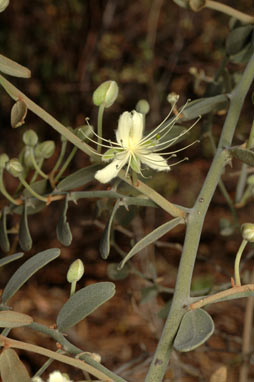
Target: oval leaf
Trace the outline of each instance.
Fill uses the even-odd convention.
[[[196,310],[189,311],[184,315],[175,339],[174,344],[175,349],[181,352],[185,352],[190,351],[196,348],[201,345],[213,334],[214,330],[214,325],[213,321],[211,317],[205,310],[201,309],[194,309]]]
[[[197,118],[201,115],[207,114],[208,113],[212,111],[217,111],[225,108],[229,102],[227,95],[221,94],[223,95],[212,96],[214,97],[201,98],[197,100],[190,102],[184,109],[181,114],[182,116],[181,121],[185,121]]]
[[[118,263],[110,263],[107,268],[107,273],[108,277],[112,280],[122,280],[128,277],[130,272],[130,270],[128,264],[122,269],[120,271],[118,268]]]
[[[249,43],[251,38],[251,34],[253,33],[253,25],[245,25],[234,29],[231,31],[226,41],[226,51],[228,55],[234,55],[240,52],[245,46],[245,45]]]
[[[35,255],[25,262],[13,275],[9,280],[7,284],[4,289],[2,296],[2,304],[6,304],[7,302],[28,279],[36,272],[44,266],[56,258],[60,255],[60,249],[56,248],[52,248],[41,252]]]
[[[120,265],[120,270],[124,266],[127,261],[144,248],[150,244],[154,242],[171,230],[180,224],[184,224],[184,219],[181,217],[177,217],[163,224],[147,235],[136,244],[126,256],[123,260]]]
[[[9,328],[21,327],[24,326],[29,325],[33,322],[33,318],[31,316],[21,313],[13,311],[0,311],[0,327]]]
[[[32,380],[31,379],[24,365],[19,358],[17,354],[13,349],[9,348],[4,350],[3,351],[0,356],[0,369],[2,381],[7,382],[29,382]]]
[[[25,202],[23,206],[23,212],[21,218],[19,229],[19,242],[20,246],[23,251],[29,251],[32,247],[32,240],[29,229],[27,215],[27,203]]]
[[[27,68],[8,58],[2,55],[0,55],[0,72],[13,76],[23,78],[30,78],[31,76],[31,71]]]
[[[7,224],[6,219],[7,215],[6,208],[3,208],[2,210],[2,214],[0,220],[0,245],[1,249],[5,252],[8,252],[10,249],[10,245],[8,236],[7,231]]]
[[[68,246],[71,244],[72,240],[72,234],[69,223],[68,224],[67,219],[68,201],[68,197],[66,197],[64,207],[60,215],[56,230],[58,240],[59,240],[63,245]]]
[[[94,176],[95,172],[101,167],[98,165],[91,165],[91,166],[84,168],[81,169],[66,177],[60,182],[58,183],[57,188],[56,186],[57,191],[67,191],[86,185],[86,184],[94,179]]]
[[[99,247],[99,251],[103,259],[107,259],[109,255],[110,251],[110,236],[113,220],[118,209],[119,208],[120,200],[117,200],[112,211],[110,218],[103,232],[102,236],[100,240]]]
[[[249,149],[245,149],[240,147],[234,147],[230,149],[229,149],[232,156],[238,159],[242,162],[247,164],[250,166],[254,166],[254,151]]]
[[[26,104],[22,100],[18,100],[13,106],[11,112],[11,124],[12,128],[17,128],[21,126],[25,123],[25,118],[27,114],[27,108]]]
[[[70,328],[79,322],[90,314],[95,310],[101,305],[114,296],[115,292],[115,285],[110,282],[100,282],[95,284],[92,284],[80,290],[70,297],[70,299],[64,304],[57,317],[57,326],[60,331],[64,331]]]
[[[18,253],[5,257],[4,258],[0,260],[0,267],[5,265],[22,257],[23,257],[24,253],[20,253],[22,252]]]

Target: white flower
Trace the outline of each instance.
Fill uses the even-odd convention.
[[[125,112],[120,116],[116,133],[116,142],[110,142],[112,146],[102,145],[109,148],[102,157],[103,161],[113,161],[103,169],[96,172],[95,178],[102,183],[106,183],[116,177],[121,169],[126,165],[127,165],[126,175],[131,167],[134,172],[141,174],[141,163],[157,171],[169,171],[170,167],[162,155],[169,155],[170,153],[159,154],[156,152],[164,149],[172,144],[172,140],[166,142],[160,142],[160,139],[166,135],[164,131],[162,136],[161,133],[165,128],[163,128],[158,134],[158,129],[161,128],[162,123],[153,131],[146,136],[143,136],[144,128],[144,124],[143,115],[135,111],[131,112]]]
[[[55,371],[53,372],[49,375],[48,382],[72,382],[66,374],[63,374],[59,371]]]

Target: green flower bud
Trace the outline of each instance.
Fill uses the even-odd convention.
[[[33,167],[33,162],[31,158],[31,153],[32,147],[30,146],[26,146],[25,149],[23,156],[23,163],[25,166],[25,167],[29,168]]]
[[[37,158],[42,158],[46,159],[50,158],[53,154],[55,150],[55,142],[50,140],[46,141],[45,141],[36,146],[35,150],[35,154]]]
[[[206,2],[206,0],[190,0],[189,4],[192,10],[195,11],[200,11],[204,6],[205,8]]]
[[[0,0],[0,12],[2,12],[7,8],[9,4],[9,0]]]
[[[252,223],[244,223],[241,227],[242,237],[249,242],[254,242],[254,224]]]
[[[93,96],[93,103],[97,106],[104,105],[105,109],[111,106],[117,98],[119,89],[118,90],[118,86],[116,82],[111,80],[103,83],[94,91]]]
[[[137,112],[141,113],[145,115],[148,114],[149,110],[150,110],[150,106],[147,100],[143,99],[141,99],[141,101],[140,99],[136,105],[136,108]]]
[[[83,262],[79,259],[77,259],[71,264],[67,273],[67,281],[70,283],[76,282],[80,280],[84,273],[84,267]]]
[[[38,135],[34,131],[30,129],[25,132],[24,132],[23,136],[23,140],[24,144],[30,146],[34,147],[38,142]]]
[[[247,179],[247,183],[248,185],[252,185],[253,187],[254,183],[254,175],[250,175]]]
[[[6,163],[6,169],[12,176],[17,177],[21,176],[24,170],[23,166],[17,158],[14,158],[10,160]]]
[[[0,155],[0,168],[4,168],[6,164],[9,160],[9,158],[7,154],[4,153]]]
[[[81,126],[74,130],[74,132],[77,136],[77,137],[83,141],[84,140],[88,137],[91,137],[93,134],[94,130],[92,126],[90,125],[83,125],[85,126]]]

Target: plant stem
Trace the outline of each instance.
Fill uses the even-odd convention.
[[[104,104],[101,104],[99,107],[98,113],[97,128],[98,140],[97,149],[98,153],[101,153],[102,133],[103,135],[102,126],[103,117],[104,109],[105,109]]]
[[[75,145],[72,150],[66,160],[64,164],[59,172],[55,178],[56,183],[60,178],[70,163],[77,151],[77,147]]]
[[[243,103],[254,77],[254,54],[253,54],[245,70],[239,83],[230,95],[230,106],[222,131],[218,147],[214,158],[202,188],[193,208],[188,217],[187,222],[187,227],[184,245],[178,272],[174,296],[170,311],[164,327],[163,332],[145,380],[145,382],[161,382],[164,376],[173,347],[173,342],[183,316],[185,312],[184,305],[188,304],[188,300],[190,297],[190,289],[193,271],[201,234],[202,227],[207,210],[220,178],[222,172],[229,159],[229,154],[223,147],[230,147],[236,126],[239,118]]]
[[[48,198],[46,198],[40,195],[35,191],[33,189],[26,181],[22,176],[19,176],[19,179],[20,181],[27,190],[37,199],[42,201],[46,203],[48,202]]]
[[[246,14],[235,9],[225,4],[220,3],[216,1],[211,0],[207,0],[205,4],[205,7],[224,13],[241,21],[244,23],[250,24],[254,23],[254,17]]]
[[[243,239],[241,244],[238,250],[235,260],[234,268],[235,280],[235,285],[237,286],[241,286],[240,275],[240,262],[242,254],[248,242],[247,240]]]

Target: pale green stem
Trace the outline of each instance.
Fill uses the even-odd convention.
[[[220,3],[212,0],[206,0],[205,5],[205,7],[224,13],[239,20],[243,22],[243,23],[252,24],[254,23],[254,17],[246,14],[235,9],[225,4]]]
[[[97,149],[98,153],[101,153],[101,149],[103,129],[102,130],[103,124],[103,115],[105,107],[104,104],[101,104],[99,107],[98,113],[97,128],[98,140]]]
[[[189,304],[191,281],[198,248],[204,219],[222,172],[230,157],[227,151],[222,148],[226,147],[230,147],[234,134],[243,104],[244,100],[253,80],[254,74],[254,54],[253,54],[237,86],[230,95],[230,106],[222,131],[218,147],[216,153],[202,188],[193,208],[188,217],[187,222],[187,227],[184,245],[180,262],[178,272],[174,296],[169,314],[153,359],[146,377],[145,382],[162,382],[173,347],[173,343],[182,318],[186,311],[184,307]]]
[[[5,198],[15,205],[20,205],[21,203],[13,198],[7,191],[4,185],[3,180],[3,169],[0,169],[0,191]]]
[[[38,176],[38,172],[36,171],[35,171],[31,179],[30,184],[34,183],[36,180]],[[45,159],[41,158],[38,165],[39,167],[40,168],[41,168],[44,160]]]
[[[77,151],[77,147],[73,147],[72,151],[70,153],[61,169],[55,178],[56,183],[60,178],[70,163]]]
[[[41,367],[34,375],[33,377],[40,376],[43,374],[52,363],[55,360],[51,358],[49,358]],[[59,349],[55,352],[59,353],[62,353],[62,350]]]
[[[241,286],[240,273],[240,262],[242,254],[248,242],[247,240],[243,239],[241,244],[238,250],[235,260],[234,269],[235,281],[235,285],[237,286]]]
[[[67,141],[65,140],[64,140],[61,145],[61,150],[58,158],[56,163],[55,164],[55,165],[51,172],[53,174],[55,173],[61,164],[63,160],[66,150],[67,145]]]
[[[71,296],[75,293],[76,289],[77,281],[73,281],[71,284],[70,296]]]
[[[40,200],[46,203],[48,202],[48,199],[40,195],[35,191],[32,188],[26,181],[22,176],[19,176],[19,179],[20,181],[23,185],[33,196],[39,200]]]
[[[242,165],[240,177],[239,177],[236,189],[236,194],[235,199],[236,203],[240,203],[241,204],[244,193],[244,189],[246,184],[247,176],[248,175],[247,170],[249,166],[245,163],[242,164]],[[252,123],[251,130],[248,141],[247,145],[247,149],[249,149],[253,147],[254,139],[254,120]]]
[[[45,174],[41,169],[37,163],[34,155],[34,151],[32,147],[31,149],[30,154],[31,161],[32,159],[32,163],[34,167],[34,168],[38,174],[42,176],[44,179],[48,179],[48,175]]]

